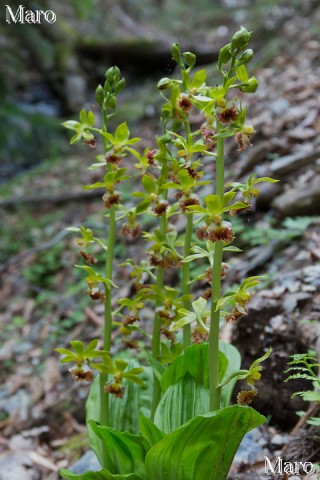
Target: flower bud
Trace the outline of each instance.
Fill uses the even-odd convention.
[[[158,138],[158,142],[164,144],[170,143],[172,140],[171,136],[169,134],[165,134],[167,135],[164,135]]]
[[[166,77],[164,77],[158,82],[157,87],[158,89],[163,90],[168,89],[172,87],[172,80]]]
[[[105,74],[106,80],[109,84],[112,84],[120,80],[120,71],[118,67],[117,66],[113,66],[107,70]]]
[[[115,109],[116,107],[116,97],[117,96],[111,95],[108,99],[106,103],[106,106],[112,109]]]
[[[119,330],[120,334],[127,336],[131,334],[131,329],[126,326],[121,326]]]
[[[255,133],[254,127],[251,125],[247,125],[245,124],[242,129],[242,132],[247,135],[251,135],[251,134]]]
[[[255,93],[258,87],[258,81],[255,76],[253,76],[248,79],[248,80],[241,88],[240,86],[241,91],[245,92],[246,93]]]
[[[196,55],[194,53],[190,52],[184,52],[183,55],[185,61],[188,67],[193,68],[196,62]]]
[[[124,88],[126,84],[125,79],[126,78],[123,78],[119,80],[116,84],[114,88],[114,91],[116,95]]]
[[[220,49],[218,60],[218,65],[220,66],[223,64],[227,64],[231,58],[232,54],[231,53],[231,44],[229,43]]]
[[[254,53],[252,49],[246,49],[240,56],[238,62],[239,62],[238,65],[239,66],[243,64],[245,64],[252,60]]]
[[[172,55],[172,57],[180,66],[181,64],[181,52],[180,45],[176,42],[174,43],[173,43],[171,51]]]
[[[217,97],[216,103],[218,107],[224,108],[226,106],[227,102],[225,98],[223,97],[219,97],[218,99]]]
[[[244,27],[241,27],[239,31],[236,32],[233,36],[231,40],[231,49],[234,50],[246,47],[249,42],[252,35],[252,32],[247,31]]]
[[[97,104],[101,107],[102,107],[104,99],[104,90],[101,84],[97,88],[95,93],[96,97]]]

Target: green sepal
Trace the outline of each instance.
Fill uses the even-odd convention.
[[[236,74],[238,78],[241,82],[247,82],[249,78],[248,72],[244,64],[243,64],[236,67]]]

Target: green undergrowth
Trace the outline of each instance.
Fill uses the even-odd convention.
[[[248,226],[248,219],[238,217],[234,218],[234,225],[237,236],[237,243],[241,245],[258,246],[268,245],[272,240],[279,240],[284,246],[290,243],[292,240],[303,236],[311,225],[320,223],[320,216],[301,216],[292,218],[290,217],[285,218],[278,226],[272,217],[265,216],[262,221],[255,224],[250,223]]]

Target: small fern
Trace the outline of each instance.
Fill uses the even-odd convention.
[[[299,396],[303,398],[303,400],[310,402],[316,402],[320,403],[320,379],[318,375],[318,370],[320,366],[317,360],[315,353],[310,352],[308,353],[290,355],[291,361],[287,363],[291,366],[284,373],[291,373],[285,381],[296,379],[306,379],[312,382],[314,389],[310,390],[295,392],[291,397]],[[320,417],[311,417],[307,423],[314,426],[320,426]]]

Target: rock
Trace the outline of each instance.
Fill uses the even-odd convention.
[[[262,459],[263,455],[263,448],[267,442],[267,440],[260,429],[256,428],[245,435],[234,458],[234,464],[253,464],[258,461]]]
[[[272,205],[279,213],[281,217],[288,216],[310,215],[319,213],[320,191],[320,175],[315,175],[308,184],[291,188],[273,200]]]
[[[316,131],[312,128],[302,128],[298,127],[288,133],[288,137],[295,140],[305,140],[313,138],[317,135]]]
[[[21,454],[21,450],[20,452],[1,455],[0,460],[0,480],[40,480],[41,476],[40,472],[37,467],[36,468],[28,454]]]
[[[276,433],[271,440],[272,447],[273,446],[277,447],[281,447],[284,445],[289,442],[290,436],[287,434],[282,434]]]
[[[25,389],[19,389],[14,395],[10,395],[8,391],[5,390],[1,396],[0,401],[0,411],[6,412],[10,416],[15,417],[17,421],[26,421],[29,417],[31,402],[32,401],[30,395]]]
[[[300,306],[304,304],[309,300],[312,298],[311,294],[303,292],[298,292],[294,293],[287,293],[284,298],[283,306],[286,313],[292,313],[296,308],[296,307]]]
[[[304,268],[303,273],[304,282],[309,283],[317,288],[320,287],[320,265],[311,265],[309,266]]]
[[[247,152],[243,159],[239,161],[235,174],[238,178],[242,176],[252,172],[253,168],[262,163],[266,160],[270,147],[269,141],[261,141],[255,145],[249,150]]]
[[[290,105],[290,103],[287,98],[283,97],[279,97],[269,104],[269,108],[272,113],[277,116],[282,115],[283,115],[283,112],[287,110]]]
[[[99,463],[97,458],[93,451],[90,450],[84,454],[70,469],[73,472],[77,474],[82,474],[86,472],[87,471],[98,471],[102,468]]]
[[[315,151],[303,152],[299,152],[294,154],[279,158],[273,161],[270,167],[272,175],[276,178],[285,176],[289,173],[296,172],[300,168],[314,163],[320,156],[320,149]]]

